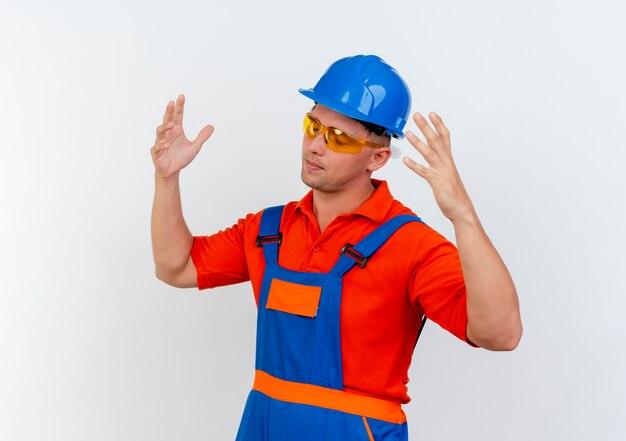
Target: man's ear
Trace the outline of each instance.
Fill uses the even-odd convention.
[[[390,147],[381,147],[375,149],[372,155],[369,163],[367,169],[368,171],[372,172],[382,168],[391,157],[391,151]]]

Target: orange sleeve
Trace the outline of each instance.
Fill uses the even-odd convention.
[[[412,303],[422,308],[427,318],[471,345],[475,346],[467,338],[466,334],[467,320],[466,289],[457,248],[450,242],[436,231],[432,230],[424,239],[420,247],[424,254],[414,272],[409,285],[409,289]]]
[[[209,236],[194,236],[191,254],[197,273],[198,289],[205,289],[248,281],[250,277],[245,250],[245,233],[255,215],[249,214],[245,219],[241,219],[231,227]]]

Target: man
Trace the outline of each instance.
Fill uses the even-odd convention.
[[[453,223],[458,249],[392,197],[386,183],[371,179],[372,173],[385,165],[391,155],[390,137],[401,137],[410,109],[410,96],[405,83],[392,67],[376,56],[354,56],[333,63],[314,88],[299,91],[316,103],[304,119],[301,178],[312,189],[302,200],[247,216],[230,228],[210,236],[192,237],[182,217],[178,177],[181,169],[191,162],[214,129],[205,126],[194,141],[186,139],[182,127],[184,96],[168,104],[151,152],[156,172],[156,187],[152,218],[152,238],[157,277],[174,286],[207,288],[251,280],[258,307],[256,376],[238,433],[237,440],[407,440],[407,422],[400,405],[409,401],[406,385],[411,355],[426,316],[469,344],[492,350],[513,350],[520,340],[522,330],[516,291],[507,269],[482,228],[452,158],[449,132],[438,114],[429,114],[432,126],[417,112],[413,117],[425,140],[408,131],[405,136],[428,163],[428,168],[405,157],[405,165],[430,183],[441,211]]]

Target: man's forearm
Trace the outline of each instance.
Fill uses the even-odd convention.
[[[157,278],[167,282],[172,276],[182,271],[188,261],[193,241],[193,238],[185,222],[182,211],[180,194],[179,175],[178,174],[166,179],[155,176],[155,192],[152,211],[151,227],[152,245]]]
[[[474,210],[463,219],[457,219],[453,224],[467,291],[468,338],[476,344],[487,349],[496,350],[511,350],[516,347],[521,337],[522,329],[517,292],[509,272],[501,258],[485,232]]]

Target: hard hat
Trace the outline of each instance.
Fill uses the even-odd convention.
[[[298,89],[301,94],[331,109],[355,119],[379,125],[386,129],[386,134],[399,138],[404,138],[403,130],[410,112],[411,99],[408,87],[396,70],[376,55],[357,55],[350,57],[342,58],[331,65],[312,89]]]

